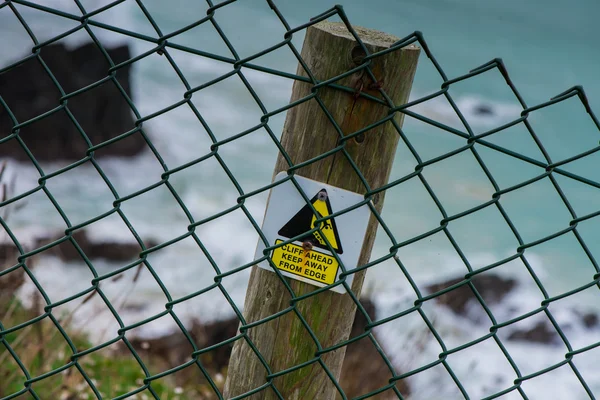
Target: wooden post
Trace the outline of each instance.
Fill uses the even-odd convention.
[[[295,313],[290,312],[271,321],[253,327],[247,333],[274,374],[314,358],[317,347]],[[324,21],[308,28],[301,55],[316,78],[322,81],[339,75],[359,65],[365,55],[343,24]],[[311,159],[330,150],[339,144],[339,135],[316,101],[312,99],[288,110],[281,142],[295,164]],[[324,349],[348,339],[356,307],[349,295],[327,291],[298,302],[297,307]],[[347,142],[345,147],[371,187],[376,188],[387,184],[399,137],[391,122],[386,122]],[[317,94],[345,134],[349,134],[384,118],[390,109],[375,102],[344,91],[322,87]],[[372,60],[371,68],[380,85],[396,106],[407,102],[415,73],[420,49],[412,45],[398,51],[394,51]],[[291,297],[275,273],[253,266],[246,297],[244,314],[248,323],[263,319],[289,307]],[[317,362],[274,379],[274,385],[286,400],[333,399],[337,391],[321,365]],[[225,390],[225,399],[239,396],[265,384],[267,372],[245,340],[237,340],[232,351]],[[340,152],[298,170],[299,175],[359,193],[365,193],[365,188],[345,157]],[[387,34],[357,27],[356,31],[371,53],[388,48],[399,39]],[[382,98],[376,87],[366,73],[359,72],[336,83]],[[346,347],[322,355],[322,361],[339,380]],[[371,217],[359,261],[359,266],[368,262],[378,226],[375,218]],[[291,102],[306,97],[311,93],[311,85],[297,80],[293,86]],[[289,283],[298,296],[314,291],[317,287],[291,279]],[[365,275],[363,271],[355,274],[351,290],[359,297]],[[247,399],[277,399],[275,392],[268,387]],[[275,166],[274,175],[289,168],[280,154]],[[375,207],[381,211],[384,197],[382,192],[374,201]],[[401,124],[404,116],[398,112],[395,119]],[[306,76],[302,67],[298,66],[298,74]]]

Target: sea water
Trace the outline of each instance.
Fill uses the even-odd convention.
[[[593,111],[600,111],[600,82],[597,77],[600,54],[597,50],[599,2],[593,0],[561,1],[401,0],[348,0],[341,3],[352,23],[403,37],[417,30],[422,31],[430,48],[449,78],[457,77],[497,57],[502,57],[512,80],[530,108],[576,85],[584,85]],[[213,283],[215,268],[193,240],[189,238],[149,255],[148,260],[168,291],[168,296],[145,268],[134,283],[135,269],[100,285],[128,325],[160,312],[168,300],[183,297]],[[528,119],[554,163],[597,146],[600,135],[576,97],[565,102],[530,114]],[[548,178],[501,196],[501,202],[526,244],[569,227],[571,216]],[[425,168],[423,174],[450,216],[490,200],[495,190],[470,150]],[[450,86],[450,92],[476,135],[519,117],[522,108],[496,70]],[[595,270],[572,233],[527,249],[525,255],[550,297],[559,295],[592,281]],[[449,229],[473,270],[513,255],[519,243],[493,205],[450,223]],[[219,141],[258,124],[262,113],[238,77],[233,77],[194,94],[192,100]],[[248,0],[218,8],[214,17],[242,59],[282,40],[286,29],[264,1]],[[235,205],[239,193],[217,160],[213,157],[169,177],[171,183],[197,222]],[[144,127],[169,168],[174,168],[210,152],[208,134],[187,106],[182,106],[144,123]],[[448,356],[448,363],[472,398],[480,398],[511,386],[516,375],[495,342],[491,339]],[[438,227],[443,217],[417,178],[387,191],[383,216],[398,243]],[[239,209],[195,229],[207,251],[222,273],[252,261],[258,236],[244,214]],[[111,209],[114,198],[91,165],[83,165],[46,183],[74,226]],[[122,204],[123,210],[140,237],[164,243],[187,232],[188,219],[168,190],[163,186]],[[219,147],[219,153],[245,193],[269,184],[278,150],[263,129]],[[465,275],[468,268],[442,232],[400,249],[398,257],[421,290],[429,284]],[[414,313],[378,328],[379,337],[396,367],[404,371],[435,361],[442,350],[419,316]],[[144,117],[181,100],[186,89],[165,57],[154,54],[132,65],[133,102]],[[365,289],[378,306],[378,319],[409,309],[417,297],[395,262],[391,260],[369,270]],[[27,244],[36,237],[67,228],[48,199],[40,191],[12,208],[7,222],[19,240]],[[127,159],[100,159],[100,165],[122,197],[160,181],[162,167],[150,152]],[[89,287],[93,275],[83,263],[64,263],[53,257],[38,259],[34,273],[54,303]],[[582,328],[573,311],[598,310],[598,290],[593,288],[552,304],[550,308],[576,350],[599,340],[596,333]],[[520,260],[496,268],[497,274],[518,279],[520,285],[494,314],[499,322],[538,308],[544,296]],[[406,116],[403,130],[424,162],[464,145],[464,139]],[[488,334],[489,324],[478,324],[452,314],[430,301],[423,306],[449,349]],[[523,383],[528,398],[588,398],[569,365]],[[543,169],[476,144],[477,150],[502,190],[543,173]],[[148,1],[144,3],[164,34],[205,17],[208,5],[187,0],[174,2]],[[503,341],[524,376],[564,360],[567,347]],[[3,65],[31,52],[32,42],[8,6],[0,9],[0,60]],[[229,64],[170,49],[169,53],[193,88],[232,70]],[[269,112],[288,103],[293,81],[246,68],[243,72]],[[411,378],[415,398],[463,398],[445,369],[439,365]],[[204,322],[233,315],[230,306],[217,289],[174,307],[182,318],[197,318]],[[134,1],[127,1],[93,19],[155,38],[156,32]],[[41,43],[78,25],[74,22],[15,4]],[[101,302],[90,302],[77,311],[79,325],[87,325],[99,341],[115,335],[117,323]],[[587,184],[554,175],[579,217],[598,210],[600,192]],[[543,155],[521,124],[486,138],[492,143],[544,163]],[[208,22],[169,41],[229,57],[231,53]],[[292,28],[334,5],[320,0],[294,1],[275,1]],[[442,80],[430,61],[422,53],[411,96],[413,100],[439,90]],[[93,240],[134,240],[121,218],[112,215],[86,229]],[[411,110],[465,132],[448,102],[437,97]],[[40,176],[28,163],[8,162],[8,175],[16,180],[15,195],[35,187]],[[91,28],[104,45],[129,44],[135,56],[153,48],[153,44],[95,27]],[[596,351],[592,350],[576,356],[573,361],[592,390],[600,390]],[[287,46],[257,59],[253,63],[293,73],[297,63]],[[594,155],[561,167],[597,183],[600,158]],[[249,271],[240,272],[222,280],[237,306],[242,308]],[[591,253],[598,257],[600,226],[596,218],[577,226]],[[417,162],[401,142],[391,180],[413,172]],[[247,200],[246,206],[258,224],[262,221],[267,194],[263,192]],[[140,335],[158,335],[174,327],[166,317],[131,332]],[[380,229],[373,253],[373,259],[387,254],[391,241]],[[36,2],[70,13],[80,13],[72,2],[55,0]],[[81,30],[63,40],[70,47],[88,41],[88,34]],[[273,132],[280,135],[285,115],[279,114],[268,121]],[[98,260],[93,265],[101,275],[121,266]],[[89,0],[82,3],[89,12],[107,3]],[[65,165],[57,162],[42,165],[47,174]],[[300,50],[304,34],[298,31],[291,42]],[[521,323],[526,329],[542,318],[540,314]],[[479,106],[491,110],[490,114],[476,112]],[[521,398],[513,391],[507,398]]]

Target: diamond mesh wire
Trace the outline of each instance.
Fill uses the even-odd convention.
[[[155,35],[146,35],[98,21],[97,16],[124,2],[119,0],[90,12],[77,0],[79,15],[24,0],[13,0],[0,3],[0,9],[9,9],[20,22],[32,41],[31,54],[0,69],[0,75],[32,60],[39,63],[61,95],[59,102],[50,110],[27,120],[18,120],[8,103],[0,96],[0,103],[12,122],[11,134],[0,140],[0,146],[10,141],[17,142],[39,174],[38,184],[35,188],[1,202],[0,207],[6,207],[37,193],[44,193],[68,227],[61,238],[30,251],[25,250],[5,218],[0,218],[0,223],[20,253],[15,264],[0,272],[0,278],[22,269],[33,282],[44,300],[43,314],[14,326],[0,325],[0,342],[23,373],[22,389],[14,393],[2,393],[2,399],[13,399],[27,394],[36,399],[47,398],[35,388],[35,383],[71,369],[76,369],[97,398],[103,398],[94,379],[89,376],[79,359],[119,342],[124,344],[143,370],[145,377],[135,388],[116,398],[127,398],[143,392],[155,398],[161,398],[154,386],[157,380],[191,366],[197,367],[219,399],[224,397],[200,358],[202,354],[244,339],[257,352],[246,332],[250,327],[222,283],[224,278],[252,267],[258,260],[225,271],[212,256],[197,233],[197,228],[236,210],[241,210],[263,241],[260,227],[246,207],[247,200],[270,189],[271,184],[250,192],[244,191],[220,153],[221,146],[263,128],[290,165],[288,181],[302,165],[294,165],[269,124],[271,118],[285,112],[297,103],[270,112],[243,73],[248,69],[294,80],[301,80],[315,86],[314,97],[323,85],[347,91],[355,90],[334,84],[340,77],[333,78],[324,84],[313,77],[292,41],[293,36],[320,21],[337,15],[356,36],[342,8],[337,6],[317,16],[305,24],[293,28],[271,0],[266,1],[287,32],[280,42],[242,59],[218,23],[219,12],[237,0],[230,0],[215,4],[209,0],[206,16],[176,31],[163,33],[142,0],[137,0],[136,4],[155,31]],[[581,347],[572,346],[550,310],[552,303],[597,285],[600,281],[600,268],[578,230],[579,223],[600,216],[600,210],[582,216],[578,214],[561,188],[557,176],[577,181],[595,190],[600,189],[600,183],[566,170],[565,165],[596,153],[600,145],[560,161],[553,161],[527,118],[533,112],[573,98],[579,100],[598,130],[600,124],[589,106],[583,87],[573,87],[544,103],[528,106],[511,80],[501,59],[495,59],[460,77],[449,79],[418,31],[400,40],[388,50],[369,55],[360,68],[370,73],[368,60],[416,43],[420,45],[443,81],[439,91],[401,105],[390,107],[390,116],[401,113],[460,138],[464,144],[449,152],[424,161],[403,130],[394,122],[398,134],[417,162],[413,172],[398,178],[379,188],[371,189],[354,164],[355,170],[365,184],[365,205],[374,196],[417,178],[421,182],[443,217],[438,227],[403,241],[397,240],[383,218],[371,206],[384,233],[393,244],[387,254],[355,269],[346,270],[342,278],[392,259],[414,289],[414,306],[373,322],[363,308],[359,308],[369,323],[361,336],[339,344],[344,346],[366,336],[376,344],[372,331],[376,328],[409,315],[419,315],[443,350],[435,362],[404,372],[398,372],[388,355],[381,353],[392,375],[388,385],[358,398],[370,398],[386,391],[400,398],[407,398],[396,385],[398,381],[438,366],[445,369],[464,398],[471,398],[447,360],[449,356],[488,340],[494,341],[514,371],[516,379],[502,390],[487,397],[493,399],[511,393],[527,399],[522,383],[563,366],[570,368],[590,398],[596,398],[576,366],[576,356],[599,346],[600,342]],[[520,118],[476,135],[450,93],[450,86],[492,70],[498,70],[522,107]],[[255,126],[220,141],[191,99],[195,94],[234,76],[238,77],[263,113]],[[464,153],[471,153],[494,189],[493,197],[459,214],[449,214],[424,174],[428,167]],[[517,259],[522,262],[544,297],[539,307],[525,314],[504,321],[497,319],[472,281],[479,275]],[[502,205],[503,196],[542,180],[550,182],[570,215],[570,224],[551,234],[526,242]],[[448,229],[452,222],[487,208],[496,208],[519,244],[512,255],[476,270]],[[593,267],[587,283],[560,295],[550,296],[527,258],[527,250],[565,235],[574,235]],[[186,89],[179,101],[151,114],[143,117],[117,77],[118,71],[155,53],[165,57]],[[189,107],[208,134],[211,144],[209,153],[181,166],[169,167],[145,131],[144,123],[179,107]],[[568,350],[562,361],[529,374],[524,375],[498,335],[500,329],[539,314],[545,314]],[[170,179],[171,175],[209,159],[216,160],[239,193],[237,204],[219,213],[200,220],[195,219]],[[113,83],[135,114],[135,128],[104,142],[93,145],[70,108],[77,96],[107,82]],[[445,235],[468,271],[459,282],[428,295],[412,279],[399,254],[400,249],[438,233]],[[86,32],[110,65],[104,78],[73,92],[67,92],[44,61],[44,47],[80,31]],[[95,157],[95,152],[133,135],[141,135],[163,171],[156,183],[125,196],[121,196]],[[214,269],[214,284],[181,298],[173,297],[148,259],[148,255],[187,238],[194,240]],[[424,307],[426,303],[466,286],[472,291],[491,322],[488,334],[454,347],[448,347]],[[65,112],[87,146],[80,160],[50,173],[46,172],[19,134],[23,128],[59,112]],[[111,209],[82,223],[73,225],[46,182],[87,163],[91,164],[115,197]],[[160,187],[166,187],[188,219],[188,231],[182,235],[148,248],[121,207],[127,202]],[[176,313],[173,307],[214,289],[220,290],[241,323],[240,334],[207,348],[199,348]],[[112,273],[101,273],[79,245],[73,234],[98,221],[115,215],[121,218],[142,248],[139,259]],[[167,299],[164,311],[134,324],[126,325],[100,285],[111,285],[110,279],[120,272],[134,269],[140,264],[151,273]],[[30,259],[65,242],[71,242],[94,276],[88,288],[54,303],[36,278],[36,270],[30,266]],[[169,370],[153,374],[131,343],[127,332],[169,315],[176,323],[193,350],[189,361]],[[113,339],[83,350],[73,341],[53,311],[60,306],[84,298],[95,293],[101,298],[120,326]],[[43,320],[51,321],[72,351],[68,362],[38,376],[33,376],[7,339],[8,335],[36,324]],[[480,155],[483,147],[538,168],[543,172],[533,178],[502,190]],[[171,55],[172,49],[233,65],[231,72],[198,86],[192,86]],[[90,27],[116,32],[154,45],[153,49],[116,65]],[[40,42],[16,5],[77,22],[77,26],[52,39]],[[176,36],[202,25],[211,26],[231,51],[227,57],[177,43]],[[489,141],[491,136],[517,125],[524,126],[545,159],[541,161]],[[282,47],[288,47],[308,73],[308,78],[254,64],[253,61]],[[412,107],[438,97],[445,98],[463,125],[458,129],[415,112]],[[272,390],[282,399],[273,381],[277,377],[262,360],[268,372],[264,385],[240,397],[246,397],[263,390]],[[369,131],[371,125],[357,132],[343,132],[346,139]],[[311,362],[319,362],[321,355],[332,349],[322,349]],[[349,158],[342,145],[333,150]],[[332,154],[324,154],[308,162],[316,162]],[[349,294],[358,305],[360,300],[349,290]],[[333,381],[333,376],[325,364],[321,364]],[[268,252],[274,248],[273,243],[265,243]],[[299,365],[283,372],[290,373],[303,366]],[[274,315],[251,326],[279,317]],[[343,399],[347,397],[335,383]],[[344,278],[338,284],[346,285]]]

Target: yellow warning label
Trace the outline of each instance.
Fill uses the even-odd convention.
[[[321,224],[320,230],[329,242],[333,249],[337,251],[340,247],[338,245],[334,228],[332,224],[332,220],[326,220]],[[322,200],[318,200],[313,202],[313,206],[318,213],[319,213],[321,218],[329,217],[330,213],[326,201]],[[326,246],[326,243],[319,231],[315,231],[313,234],[315,238],[322,246]],[[312,230],[315,226],[315,222],[318,218],[313,214],[310,226]]]
[[[333,284],[336,278],[339,265],[336,259],[332,256],[316,251],[314,248],[307,252],[300,246],[295,244],[289,243],[274,250],[271,258],[274,264],[278,269],[319,282],[327,284]],[[276,244],[284,242],[279,239],[274,243]]]
[[[308,241],[313,245],[326,250],[330,249],[326,241],[326,239],[337,254],[343,254],[342,244],[339,238],[336,223],[334,218],[323,220],[318,230],[302,237],[302,235],[315,228],[316,220],[326,218],[333,214],[331,204],[326,189],[322,188],[310,201],[317,215],[312,211],[311,207],[307,204],[302,207],[278,232],[279,235],[289,238],[301,237],[300,241]]]

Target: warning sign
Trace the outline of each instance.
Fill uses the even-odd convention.
[[[322,219],[328,217],[332,214],[331,205],[326,189],[322,189],[312,198],[311,203],[317,213],[316,216],[308,205],[306,205],[284,225],[278,233],[288,238],[293,238],[315,228],[317,218]],[[323,221],[319,230],[301,239],[303,241],[309,240],[313,245],[328,250],[328,248],[324,236],[331,246],[338,254],[342,254],[343,252],[336,225],[334,218]]]
[[[283,271],[287,271],[293,274],[322,282],[326,284],[332,284],[335,280],[339,265],[335,257],[320,252],[315,250],[307,251],[301,246],[290,243],[278,248],[273,251],[272,260],[276,267]],[[278,239],[275,244],[279,244],[284,241]]]
[[[260,262],[258,266],[272,271],[273,267],[278,268],[282,275],[318,286],[331,285],[338,280],[343,266],[347,271],[356,268],[364,239],[370,213],[367,204],[354,208],[356,204],[364,200],[362,195],[319,182],[297,176],[295,178],[305,196],[309,198],[309,203],[300,193],[294,184],[289,180],[274,187],[271,191],[262,230],[269,244],[275,247],[270,253],[272,264],[267,261]],[[263,241],[259,240],[255,258],[262,258],[266,247]],[[341,293],[345,292],[344,286],[338,285],[330,289]],[[288,175],[284,172],[277,175],[275,181],[283,179]],[[352,284],[353,274],[344,277],[348,284]],[[341,214],[332,217],[336,212]]]

